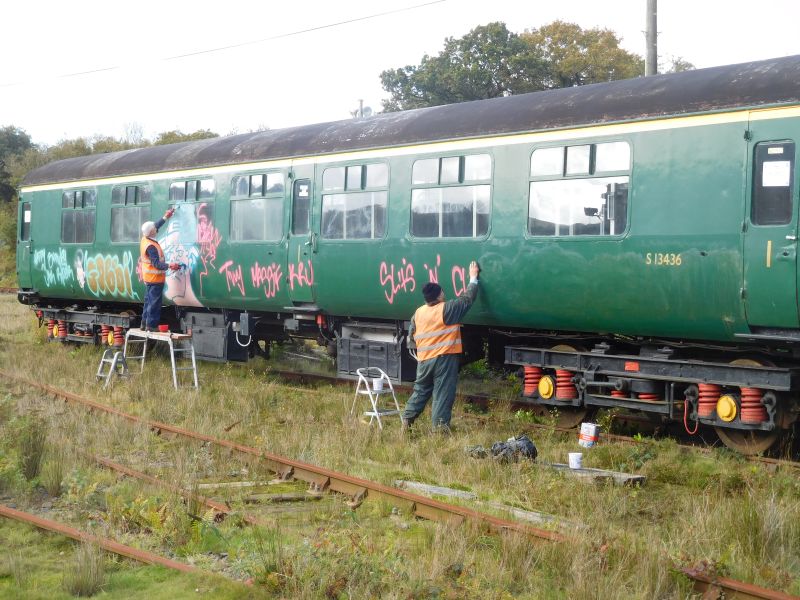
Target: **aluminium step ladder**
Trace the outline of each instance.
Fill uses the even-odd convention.
[[[119,378],[130,378],[130,373],[123,352],[115,349],[106,349],[103,354],[96,375],[96,381],[105,380],[103,387],[105,390],[110,384],[113,376],[115,375]],[[108,365],[108,373],[105,372],[106,365]]]
[[[183,371],[192,371],[193,388],[199,388],[195,351],[191,334],[154,331],[147,331],[136,328],[131,328],[126,333],[123,357],[129,361],[140,360],[140,372],[143,372],[148,348],[148,343],[151,339],[155,342],[167,342],[169,349],[173,382],[175,389],[179,389],[178,372]],[[129,351],[138,345],[141,353],[136,355],[130,355]],[[190,366],[181,366],[185,363],[178,363],[176,356],[190,362]]]
[[[370,400],[371,408],[362,414],[370,417],[369,424],[376,420],[380,429],[382,430],[381,418],[393,415],[400,415],[401,412],[392,383],[388,375],[381,369],[377,367],[365,367],[356,370],[358,380],[350,415],[354,414],[359,396],[365,396]],[[393,409],[389,400],[389,393],[394,405]]]

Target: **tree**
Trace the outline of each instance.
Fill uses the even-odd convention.
[[[639,56],[619,48],[620,40],[615,33],[607,29],[595,28],[584,30],[578,25],[561,21],[555,21],[538,29],[527,31],[521,35],[526,42],[540,51],[548,67],[548,75],[545,81],[545,89],[568,87],[636,77],[644,74],[644,60]]]
[[[557,20],[546,26],[519,34],[509,31],[504,23],[497,22],[475,28],[462,38],[446,38],[443,51],[434,57],[424,55],[419,65],[383,71],[380,75],[382,86],[392,96],[382,102],[384,110],[393,111],[452,103],[641,76],[644,70],[643,58],[619,48],[620,39],[610,30],[597,28],[584,30],[577,25]]]
[[[683,72],[696,69],[695,65],[679,56],[670,56],[666,67],[662,67],[662,73],[674,73]]]
[[[17,127],[11,126],[0,128],[0,201],[5,202],[11,201],[15,194],[15,184],[12,178],[12,174],[9,170],[9,164],[27,151],[33,146],[29,135],[23,130]]]
[[[153,145],[162,145],[190,141],[219,137],[219,134],[218,134],[206,129],[202,129],[194,132],[186,134],[178,130],[169,131],[158,134],[153,142]]]

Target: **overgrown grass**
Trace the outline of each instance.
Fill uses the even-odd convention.
[[[83,543],[76,547],[73,559],[65,565],[62,582],[63,589],[73,596],[82,597],[88,597],[93,596],[101,591],[106,579],[105,566],[105,557],[103,552],[98,546],[88,543]]]
[[[92,382],[100,349],[46,343],[24,308],[0,297],[0,335],[15,344],[0,348],[0,367],[59,386],[131,412],[391,485],[397,479],[415,480],[472,490],[479,499],[547,513],[582,525],[567,543],[538,543],[528,537],[491,535],[472,525],[455,528],[412,518],[409,506],[368,499],[356,512],[337,499],[299,505],[259,507],[245,502],[249,496],[277,489],[302,490],[302,484],[219,490],[213,493],[239,511],[257,512],[267,524],[262,528],[241,528],[235,516],[219,524],[198,505],[188,505],[176,496],[68,459],[62,494],[53,507],[78,523],[102,523],[114,537],[163,553],[176,554],[204,568],[256,583],[252,593],[279,597],[508,598],[684,598],[690,596],[690,584],[673,567],[707,560],[732,577],[800,594],[800,479],[789,472],[770,473],[725,451],[689,454],[668,440],[630,446],[607,443],[584,451],[585,466],[640,472],[649,478],[642,489],[586,484],[529,462],[506,464],[466,456],[465,445],[485,445],[520,433],[538,418],[505,410],[515,391],[497,379],[492,421],[455,414],[456,435],[443,437],[421,433],[409,439],[400,434],[397,420],[388,419],[383,433],[350,416],[352,390],[324,386],[307,390],[268,375],[269,362],[257,360],[245,365],[201,363],[199,392],[171,389],[167,359],[149,359],[147,371],[104,392]],[[5,464],[17,469],[16,448],[2,441],[3,431],[15,428],[15,420],[37,412],[74,447],[112,458],[192,490],[207,481],[269,481],[274,476],[261,465],[211,447],[157,437],[149,430],[41,398],[36,392],[12,386],[0,399],[0,482]],[[577,449],[577,436],[533,431],[541,462],[566,462],[567,452]],[[112,572],[104,594],[120,593]],[[9,489],[16,489],[16,475],[8,473]]]

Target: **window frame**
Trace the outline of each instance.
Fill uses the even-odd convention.
[[[93,244],[97,241],[97,192],[96,188],[80,188],[76,189],[61,190],[62,203],[60,217],[60,229],[59,236],[60,244],[78,245]],[[91,239],[87,241],[64,241],[64,216],[66,212],[83,214],[91,211],[93,214],[93,225],[91,229]],[[72,195],[72,207],[65,207],[64,202],[66,198],[66,194]],[[76,206],[78,199],[78,194],[80,194],[80,207]],[[87,207],[87,194],[91,201]],[[77,235],[77,228],[75,232]]]
[[[766,140],[755,143],[752,150],[752,163],[750,176],[752,180],[750,188],[750,204],[747,217],[750,226],[758,228],[781,227],[791,226],[794,221],[797,210],[796,203],[800,202],[798,198],[795,171],[797,167],[797,152],[798,144],[795,140],[787,138],[776,140]],[[754,212],[757,207],[757,199],[760,205],[762,201],[759,196],[759,190],[764,190],[764,184],[758,185],[759,175],[763,181],[763,167],[766,162],[779,162],[764,160],[759,157],[759,151],[763,146],[767,151],[768,156],[770,146],[780,146],[791,145],[794,152],[790,159],[790,179],[788,188],[789,202],[789,220],[771,223],[756,222]]]
[[[340,164],[334,164],[326,165],[322,170],[320,178],[320,202],[319,243],[324,244],[355,243],[368,243],[381,242],[386,239],[389,233],[389,209],[391,194],[391,166],[388,160],[362,160]],[[331,238],[323,236],[322,227],[324,218],[325,196],[342,196],[383,192],[386,194],[385,217],[383,235],[379,237],[359,238]],[[330,169],[344,169],[344,188],[325,188],[323,184],[325,172]],[[383,165],[386,170],[386,186],[368,186],[368,172],[371,165]],[[351,168],[360,168],[360,187],[356,189],[347,187]],[[375,203],[371,203],[372,231],[375,231]],[[346,212],[343,212],[343,231],[345,230]]]
[[[278,245],[286,239],[288,230],[286,214],[287,204],[287,191],[293,182],[282,169],[267,169],[269,170],[235,173],[230,180],[228,242],[234,245],[250,245],[257,244]],[[233,237],[234,215],[234,204],[238,202],[250,202],[260,199],[265,200],[281,198],[281,212],[280,237],[274,240],[251,240],[237,239]],[[277,192],[267,192],[268,177],[272,174],[277,174],[282,177],[283,189]],[[247,178],[248,191],[246,195],[234,194],[236,178]],[[262,177],[261,195],[252,195],[252,177]]]
[[[496,165],[494,154],[487,147],[459,153],[443,153],[430,156],[417,156],[412,160],[409,181],[410,179],[409,216],[407,223],[407,238],[415,242],[425,243],[477,241],[485,241],[492,234],[493,218],[493,207]],[[425,237],[415,236],[412,232],[413,206],[413,195],[415,190],[426,189],[459,188],[483,186],[487,184],[489,188],[488,209],[488,220],[486,232],[476,236],[447,236]],[[465,171],[466,157],[485,155],[489,157],[491,170],[489,178],[480,180],[467,179]],[[438,168],[437,183],[413,183],[414,178],[413,173],[414,165],[419,161],[429,160],[438,159]],[[459,158],[459,172],[458,183],[441,183],[443,159]],[[442,214],[440,205],[439,218],[439,230],[442,231]],[[473,206],[473,223],[476,223],[477,213]]]
[[[555,142],[533,146],[528,155],[528,166],[526,218],[524,220],[524,238],[530,240],[573,240],[579,242],[591,242],[599,240],[620,240],[628,235],[631,225],[631,214],[630,205],[634,175],[634,143],[627,138],[574,140]],[[625,228],[622,232],[611,235],[596,234],[576,235],[538,235],[530,233],[530,220],[531,184],[537,182],[611,178],[628,176],[627,208]],[[627,143],[629,150],[629,168],[625,170],[604,171],[596,172],[596,147],[599,145],[622,142]],[[538,149],[562,148],[562,175],[531,175],[532,156]],[[566,174],[568,147],[591,145],[590,154],[589,174]]]
[[[152,216],[151,210],[153,193],[151,185],[146,182],[134,182],[112,186],[111,199],[113,199],[114,191],[118,189],[123,190],[123,203],[114,203],[110,199],[109,210],[109,243],[112,245],[128,245],[137,243],[141,237],[141,225],[146,221],[142,221],[137,228],[139,235],[136,240],[122,241],[113,239],[113,220],[112,215],[114,210],[124,209],[131,212],[135,209],[141,211],[142,208],[147,208],[148,218]],[[132,203],[128,203],[128,190],[131,188],[136,188],[135,196]],[[142,202],[140,199],[142,195],[141,188],[146,188],[149,193],[149,200]]]

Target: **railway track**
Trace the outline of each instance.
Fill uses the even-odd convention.
[[[0,377],[17,384],[38,389],[50,396],[94,412],[107,414],[134,424],[143,425],[159,435],[184,437],[191,440],[214,444],[259,460],[284,480],[292,478],[308,482],[312,490],[335,492],[351,497],[350,505],[356,507],[368,497],[388,499],[409,509],[409,513],[417,517],[457,524],[467,521],[477,522],[494,531],[515,531],[543,541],[567,541],[566,537],[557,532],[537,528],[428,498],[415,494],[313,465],[261,451],[255,448],[163,423],[142,418],[80,396],[71,392],[29,380],[0,370]],[[693,581],[696,591],[703,593],[703,599],[735,599],[800,600],[798,597],[732,579],[711,576],[701,570],[686,568],[681,572]],[[221,517],[231,513],[231,509],[227,506],[104,458],[89,457],[101,466],[160,487],[178,492],[186,498],[195,500],[216,511]],[[95,542],[108,550],[139,560],[182,570],[189,567],[183,563],[167,564],[161,561],[176,562],[99,538]],[[15,514],[13,510],[0,506],[0,515],[29,522],[37,526],[78,539],[89,539],[88,535],[58,523],[40,523],[41,519],[35,515]],[[241,514],[243,522],[253,525],[260,524],[256,517]]]
[[[351,387],[352,381],[344,380],[331,375],[302,373],[283,370],[270,370],[269,373],[287,379],[305,383],[322,382],[337,386]],[[800,462],[791,460],[752,455],[742,455],[742,457],[750,462],[757,463],[774,470],[780,467],[800,471]],[[576,435],[576,430],[552,425],[529,423],[525,425],[526,433],[533,431],[541,431],[556,432],[566,435]],[[647,440],[624,435],[600,432],[599,436],[601,440],[627,444],[645,444]],[[487,394],[457,394],[457,399],[467,403],[485,406],[493,399]],[[691,451],[709,454],[714,450],[705,446],[686,444],[678,444],[682,448]],[[465,413],[461,416],[474,420],[493,421],[492,417]],[[411,393],[413,387],[408,385],[396,385],[395,390]],[[524,403],[519,405],[524,408]]]
[[[504,519],[467,508],[446,503],[402,490],[321,467],[259,450],[255,448],[163,423],[142,418],[63,390],[0,371],[0,377],[24,386],[40,390],[48,395],[99,413],[105,413],[135,424],[145,426],[160,435],[173,435],[222,447],[259,461],[282,479],[297,479],[308,483],[311,489],[318,492],[335,492],[349,497],[351,506],[356,507],[368,497],[378,499],[382,498],[402,507],[404,513],[417,517],[456,524],[471,521],[482,525],[493,531],[512,531],[536,539],[548,541],[564,541],[564,537],[559,533]]]

